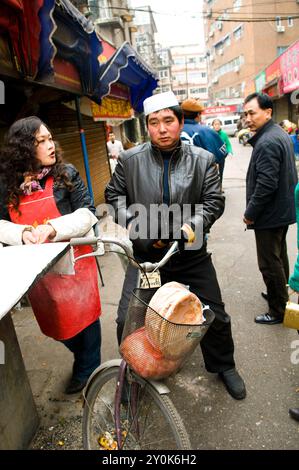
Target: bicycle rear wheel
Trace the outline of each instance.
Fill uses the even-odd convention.
[[[159,394],[157,390],[148,382],[138,376],[134,375],[133,382],[127,381],[126,386],[126,397],[124,397],[120,412],[121,417],[122,449],[127,450],[168,450],[181,449],[188,450],[192,448],[183,423],[176,409],[168,396]],[[91,385],[87,392],[83,415],[83,444],[85,449],[90,450],[102,449],[109,450],[117,448],[114,415],[114,405],[116,386],[118,378],[119,368],[114,366],[100,372]],[[132,386],[137,390],[134,413],[131,406]]]

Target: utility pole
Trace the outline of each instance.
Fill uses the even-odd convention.
[[[189,92],[188,77],[188,70],[187,57],[185,54],[185,68],[186,82],[186,86],[187,98],[189,98]]]

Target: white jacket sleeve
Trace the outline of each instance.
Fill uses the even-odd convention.
[[[87,208],[80,208],[70,214],[64,215],[60,217],[52,219],[47,222],[53,227],[56,232],[56,235],[51,241],[55,242],[68,240],[74,237],[82,237],[89,234],[89,233],[92,228],[98,221],[97,217]]]
[[[28,225],[24,225],[16,224],[12,222],[5,220],[0,220],[0,242],[4,244],[11,245],[20,245],[23,243],[22,240],[22,236],[24,229],[29,226]]]

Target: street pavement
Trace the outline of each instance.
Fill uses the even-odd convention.
[[[188,430],[193,449],[224,450],[256,449],[260,450],[285,449],[299,449],[299,424],[289,418],[288,407],[299,407],[299,365],[291,362],[291,353],[299,363],[299,336],[295,330],[286,329],[281,325],[266,326],[254,324],[254,316],[267,311],[267,305],[259,293],[265,288],[257,266],[254,236],[253,231],[245,231],[242,219],[245,206],[245,179],[251,148],[242,146],[233,138],[234,157],[227,157],[224,175],[224,184],[226,207],[224,214],[214,225],[209,236],[208,247],[212,254],[227,311],[231,316],[237,366],[246,383],[247,395],[245,400],[237,401],[229,396],[217,375],[206,372],[199,347],[178,374],[167,381],[174,402]],[[82,449],[81,428],[82,400],[79,395],[64,395],[63,390],[71,374],[72,356],[63,345],[41,334],[30,308],[23,308],[14,312],[13,318],[41,422],[40,428],[31,447],[35,449]],[[102,361],[118,357],[115,327],[115,318],[124,275],[122,266],[117,255],[110,253],[100,259],[105,286],[101,287],[103,344]],[[288,235],[288,246],[291,270],[296,257],[296,226],[291,226]],[[105,229],[111,230],[111,223]]]

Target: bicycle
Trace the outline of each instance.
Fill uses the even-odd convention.
[[[124,359],[119,358],[108,361],[100,365],[91,375],[83,392],[84,399],[82,428],[83,432],[83,445],[85,450],[172,450],[177,449],[190,450],[191,446],[188,434],[180,416],[169,396],[170,391],[164,382],[144,378],[139,375],[128,365]],[[143,277],[147,280],[149,287],[135,289],[132,295],[124,328],[123,339],[144,325],[145,317],[150,299],[157,288],[152,289],[146,273],[157,273],[160,268],[165,265],[172,256],[178,252],[178,242],[173,243],[163,258],[157,263],[144,262],[139,264],[133,257],[132,249],[124,240],[102,237],[95,237],[86,239],[74,239],[70,241],[71,246],[85,244],[98,246],[94,252],[76,258],[103,255],[103,246],[115,244],[121,247],[131,263],[144,273]],[[191,342],[188,346],[188,356],[192,353],[214,319],[214,314],[207,306],[203,306],[206,322],[202,325],[178,325],[172,324],[171,334],[177,340],[177,332],[173,328],[179,328],[188,327],[183,337],[187,344],[186,338]],[[161,318],[171,324],[156,312],[150,311]]]

